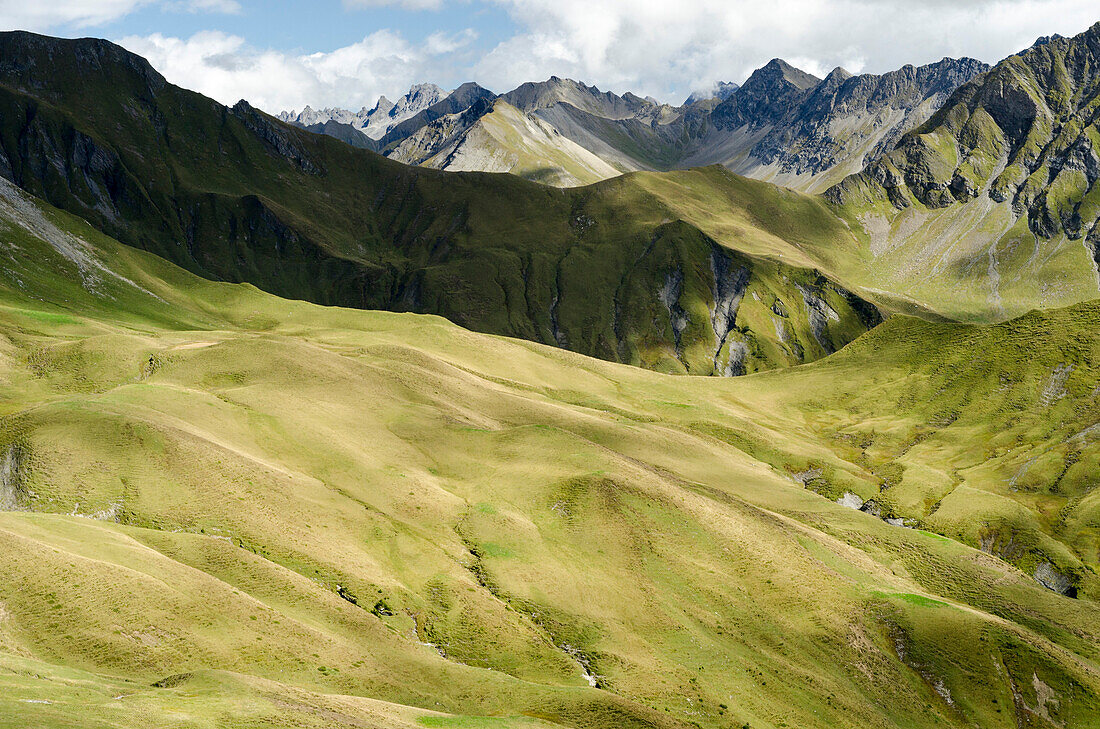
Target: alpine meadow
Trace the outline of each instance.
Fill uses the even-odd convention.
[[[471,81],[450,91],[426,82],[371,107],[264,108],[246,99],[229,106],[170,82],[154,64],[111,40],[0,32],[0,729],[439,728],[462,729],[1100,729],[1100,22],[1074,37],[1050,35],[993,64],[963,56],[882,73],[810,72],[778,59],[673,105],[556,76],[499,93]],[[156,22],[192,16],[165,8]],[[252,7],[229,2],[231,20]]]

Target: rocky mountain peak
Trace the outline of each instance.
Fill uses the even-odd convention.
[[[373,109],[372,109],[366,113],[370,114],[386,113],[394,107],[394,103],[388,99],[385,95],[380,96]]]
[[[774,83],[781,81],[791,85],[801,90],[810,89],[822,80],[817,77],[791,65],[782,59],[776,58],[770,61],[764,66],[753,73],[745,84],[746,88],[756,78],[758,83]]]
[[[736,128],[744,126],[759,127],[776,123],[795,106],[807,92],[822,80],[794,67],[781,59],[774,59],[763,67],[755,71],[744,84],[713,110],[712,119],[720,128]]]
[[[693,91],[685,101],[683,106],[690,106],[697,103],[713,99],[717,99],[719,102],[724,100],[734,93],[739,87],[738,83],[720,81],[708,88]]]

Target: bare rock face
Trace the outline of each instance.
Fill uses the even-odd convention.
[[[22,448],[14,444],[7,447],[0,456],[0,511],[16,511],[24,509],[26,496],[23,485],[23,471],[26,459]]]
[[[733,129],[747,125],[760,126],[777,124],[794,109],[808,91],[818,85],[821,80],[792,66],[781,59],[775,59],[753,73],[744,85],[717,107],[711,114],[712,123],[720,128]]]
[[[1026,217],[1029,229],[1040,238],[1088,239],[1100,222],[1100,209],[1090,203],[1100,174],[1100,129],[1094,112],[1100,89],[1100,22],[1074,38],[1048,37],[959,87],[927,122],[906,133],[890,152],[826,193],[840,203],[884,196],[900,209],[915,202],[933,208],[943,208],[985,196],[995,203],[1008,204],[1016,217]]]
[[[886,74],[853,76],[841,68],[835,69],[823,81],[807,91],[797,106],[754,148],[754,154],[765,164],[778,163],[782,169],[797,173],[819,173],[839,164],[850,156],[859,155],[859,162],[875,158],[895,145],[903,133],[925,121],[949,96],[957,87],[989,69],[986,64],[971,58],[953,59],[945,58],[939,62],[920,67],[907,66]]]
[[[1035,569],[1034,578],[1045,587],[1061,594],[1069,596],[1076,596],[1076,589],[1075,582],[1072,578],[1057,571],[1054,566],[1049,562],[1043,562]]]

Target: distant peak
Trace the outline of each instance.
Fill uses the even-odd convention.
[[[1053,34],[1051,35],[1038,37],[1031,47],[1037,47],[1047,45],[1053,42],[1064,39],[1065,37],[1059,34]],[[1096,25],[1100,26],[1100,22]]]
[[[643,104],[660,105],[660,103],[652,96],[641,97],[634,93],[628,91],[621,96],[627,102],[638,104]]]
[[[700,88],[693,91],[685,101],[683,105],[688,106],[703,101],[711,99],[716,99],[723,101],[733,94],[740,86],[734,82],[719,81],[707,88]]]
[[[800,89],[805,90],[819,83],[821,79],[793,66],[782,59],[774,58],[764,66],[753,73],[750,79],[755,77],[759,80],[768,78],[775,79],[781,79]]]
[[[827,79],[845,80],[852,77],[854,75],[842,67],[838,66],[828,73]]]
[[[484,90],[482,86],[476,82],[469,81],[464,83],[457,87],[453,93],[457,93],[461,91],[480,90]]]

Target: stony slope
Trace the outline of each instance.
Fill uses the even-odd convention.
[[[277,294],[328,304],[437,313],[475,329],[556,344],[587,354],[672,371],[703,374],[747,371],[810,361],[839,348],[879,321],[878,311],[819,266],[813,253],[855,243],[843,222],[827,212],[821,202],[710,170],[672,175],[660,186],[643,174],[564,192],[505,175],[453,174],[409,167],[281,123],[241,102],[231,109],[167,83],[141,59],[101,40],[62,41],[21,33],[0,35],[0,173],[30,192],[84,218],[125,243],[149,250],[206,277],[249,282]],[[717,191],[726,202],[722,210],[681,211],[674,206],[695,188]],[[758,216],[748,208],[771,209],[774,215]]]
[[[4,265],[0,270],[0,448],[6,509],[0,517],[0,722],[48,727],[397,726],[516,728],[939,727],[1091,726],[1100,715],[1095,525],[1088,499],[1072,501],[1076,522],[1056,534],[1082,561],[1077,600],[1061,596],[1001,559],[944,536],[896,526],[832,502],[831,488],[863,490],[899,471],[904,492],[933,479],[907,462],[880,470],[896,439],[939,407],[958,411],[958,433],[936,420],[928,451],[973,450],[968,411],[1039,397],[1051,405],[995,443],[1005,467],[1076,418],[1095,418],[1096,396],[1083,386],[1100,362],[1095,305],[1004,328],[935,327],[899,316],[835,360],[739,380],[669,377],[525,342],[475,334],[434,317],[334,309],[277,299],[252,287],[204,281],[0,183]],[[951,385],[955,362],[990,352],[990,338],[1032,340],[1036,326],[1047,334],[1038,357],[1023,348],[1001,348],[997,367]],[[1076,366],[1049,398],[1031,379],[1060,356]],[[913,403],[888,424],[875,412],[899,394]],[[1096,457],[1096,443],[1086,436],[1079,448],[1082,472]],[[964,475],[974,489],[981,485],[981,469]],[[1012,558],[1003,540],[989,549]]]
[[[741,88],[734,84],[717,85],[714,96],[689,100],[679,109],[628,93],[621,96],[571,80],[552,77],[544,82],[528,82],[498,98],[523,113],[525,118],[512,117],[510,138],[523,138],[527,129],[545,126],[603,161],[598,177],[593,177],[594,165],[585,162],[586,175],[545,175],[538,170],[560,168],[561,157],[577,158],[575,145],[541,143],[546,162],[502,170],[499,155],[485,154],[483,163],[472,168],[487,171],[535,170],[530,178],[560,186],[574,186],[627,171],[680,169],[718,163],[742,174],[809,191],[820,191],[861,168],[867,161],[892,147],[903,133],[925,121],[958,86],[989,68],[974,59],[948,59],[918,68],[907,66],[890,74],[852,76],[840,68],[821,80],[777,58],[753,74]],[[460,146],[462,136],[473,124],[456,125],[455,119],[482,115],[495,95],[469,83],[429,109],[392,127],[375,147],[394,159],[419,165],[435,155],[425,153],[425,138],[437,149]],[[282,117],[314,131],[326,133],[318,124],[330,118],[357,126],[367,117],[330,109],[320,116],[311,110],[309,116]],[[503,156],[528,157],[522,148],[500,150]],[[346,129],[331,126],[334,135],[347,141]],[[478,147],[486,141],[481,131],[471,147]]]
[[[739,173],[810,191],[822,191],[894,146],[903,133],[926,121],[958,86],[989,69],[987,65],[972,59],[946,59],[918,68],[910,66],[886,74],[853,76],[839,67],[822,80],[795,77],[795,81],[786,81],[784,73],[772,72],[757,89],[752,78],[745,86],[767,101],[756,105],[737,100],[739,93],[716,107],[710,118],[716,128],[684,164],[720,162]]]
[[[1100,23],[1073,39],[1052,38],[998,64],[991,72],[958,89],[939,112],[925,124],[904,136],[894,150],[829,191],[829,196],[862,222],[885,276],[922,267],[926,273],[909,277],[909,291],[947,312],[953,307],[958,315],[1005,316],[1021,312],[1021,305],[1044,305],[1097,296],[1096,250],[1100,237],[1097,180],[1100,176],[1096,115],[1100,97]],[[951,303],[952,287],[961,276],[983,282],[986,296]]]

